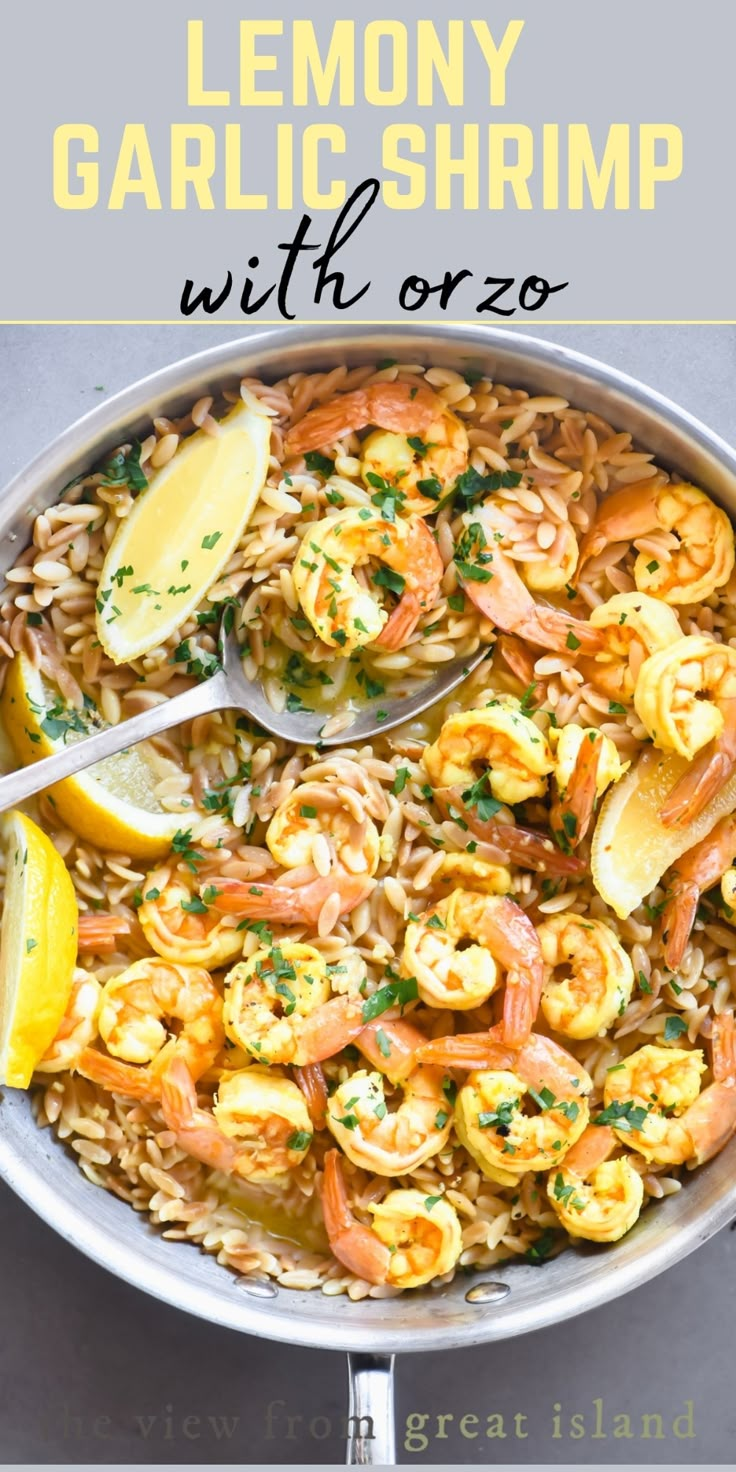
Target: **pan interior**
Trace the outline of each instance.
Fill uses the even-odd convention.
[[[351,1301],[240,1281],[197,1248],[165,1241],[149,1222],[115,1197],[91,1185],[49,1131],[36,1128],[27,1096],[8,1090],[0,1103],[0,1172],[11,1187],[62,1236],[120,1277],[169,1303],[223,1325],[293,1343],[378,1352],[446,1348],[502,1338],[552,1324],[623,1293],[673,1264],[724,1225],[736,1207],[736,1142],[686,1182],[685,1189],[658,1204],[613,1248],[576,1247],[539,1269],[522,1262],[497,1267],[480,1277],[459,1274],[450,1286],[383,1300]],[[206,352],[165,369],[111,399],[66,431],[5,489],[0,510],[0,568],[10,567],[28,538],[33,516],[52,503],[67,480],[126,437],[140,432],[154,413],[172,412],[214,387],[235,383],[246,373],[273,379],[298,370],[313,371],[344,359],[352,364],[387,356],[457,368],[471,366],[534,392],[556,392],[603,415],[617,428],[630,430],[663,462],[703,487],[736,516],[736,456],[724,442],[671,403],[632,380],[578,354],[514,332],[449,326],[398,331],[376,328],[336,327],[274,329]],[[469,1289],[486,1282],[507,1284],[510,1292],[467,1296]]]

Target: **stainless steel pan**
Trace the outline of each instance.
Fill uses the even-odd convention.
[[[540,1270],[523,1264],[493,1270],[480,1292],[462,1275],[448,1287],[388,1300],[366,1300],[360,1303],[237,1281],[210,1257],[183,1244],[164,1242],[145,1220],[120,1201],[92,1186],[50,1133],[34,1126],[27,1096],[10,1091],[0,1101],[0,1172],[11,1188],[68,1241],[120,1277],[164,1301],[226,1327],[299,1345],[348,1350],[351,1360],[351,1463],[392,1463],[391,1363],[394,1352],[459,1348],[542,1328],[620,1296],[680,1260],[724,1225],[736,1209],[736,1143],[687,1181],[686,1190],[661,1202],[615,1248],[572,1248]],[[181,410],[204,392],[251,374],[275,379],[286,373],[392,357],[456,367],[478,366],[499,380],[537,392],[558,392],[633,433],[666,464],[701,485],[736,516],[736,455],[720,438],[665,398],[615,370],[563,348],[510,331],[447,325],[400,330],[347,326],[267,330],[199,354],[146,378],[87,414],[46,449],[5,489],[0,504],[0,570],[9,567],[28,540],[34,514],[52,503],[65,482],[131,433],[142,433],[153,414]]]

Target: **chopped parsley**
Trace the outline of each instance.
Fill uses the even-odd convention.
[[[146,476],[140,465],[141,444],[136,439],[127,452],[120,451],[101,467],[101,473],[104,478],[104,484],[120,487],[126,486],[131,490],[137,492],[147,489],[148,483]]]
[[[372,579],[375,585],[386,588],[390,591],[399,596],[404,592],[405,586],[405,579],[402,575],[387,567],[382,566],[373,574]]]
[[[362,1019],[366,1024],[381,1015],[391,1007],[397,1005],[403,1008],[408,1002],[418,999],[418,985],[416,977],[408,977],[390,981],[381,987],[363,1003],[362,1012]]]
[[[486,772],[472,786],[461,794],[463,802],[467,808],[475,808],[479,818],[483,821],[490,821],[500,809],[503,804],[490,793],[490,773]]]
[[[192,872],[196,873],[200,863],[204,862],[204,855],[191,846],[192,832],[191,830],[177,830],[172,839],[171,849],[174,854],[178,855]]]
[[[335,467],[335,461],[317,451],[311,451],[306,453],[305,458],[305,464],[307,469],[310,473],[314,473],[326,480],[334,473]]]
[[[297,1130],[290,1135],[286,1142],[286,1148],[290,1150],[302,1152],[306,1151],[311,1143],[313,1137],[311,1133],[303,1130]]]
[[[649,1110],[646,1106],[636,1105],[633,1100],[627,1101],[612,1101],[592,1122],[595,1126],[612,1126],[623,1133],[641,1130],[648,1114]]]
[[[555,1245],[555,1234],[548,1229],[526,1250],[524,1255],[527,1262],[535,1266],[540,1266],[547,1260]]]

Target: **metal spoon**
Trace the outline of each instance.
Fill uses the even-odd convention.
[[[235,634],[231,631],[221,644],[222,669],[195,687],[114,726],[107,727],[73,743],[60,752],[0,778],[0,812],[15,806],[39,791],[137,743],[204,714],[227,709],[241,710],[269,733],[298,745],[329,747],[364,740],[411,720],[458,686],[489,652],[485,646],[470,657],[441,666],[436,676],[412,693],[396,693],[382,703],[377,701],[361,710],[347,728],[322,737],[322,727],[336,712],[325,713],[304,711],[276,713],[268,702],[260,684],[248,681],[243,669],[241,653]]]

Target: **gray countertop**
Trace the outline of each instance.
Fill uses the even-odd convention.
[[[323,1463],[343,1460],[342,1419],[345,1413],[345,1370],[340,1356],[256,1341],[191,1319],[132,1290],[74,1252],[2,1186],[0,1190],[0,1291],[5,1331],[0,1342],[0,1455],[5,1462],[142,1463]],[[586,1316],[526,1338],[452,1354],[405,1356],[398,1367],[399,1456],[404,1462],[732,1463],[736,1410],[733,1388],[733,1278],[736,1271],[736,1237],[727,1229],[697,1253],[640,1291]],[[175,326],[0,328],[0,484],[73,419],[139,376],[198,349],[239,336],[235,328]],[[736,329],[627,327],[537,329],[537,333],[601,357],[671,396],[733,442],[736,438]]]

